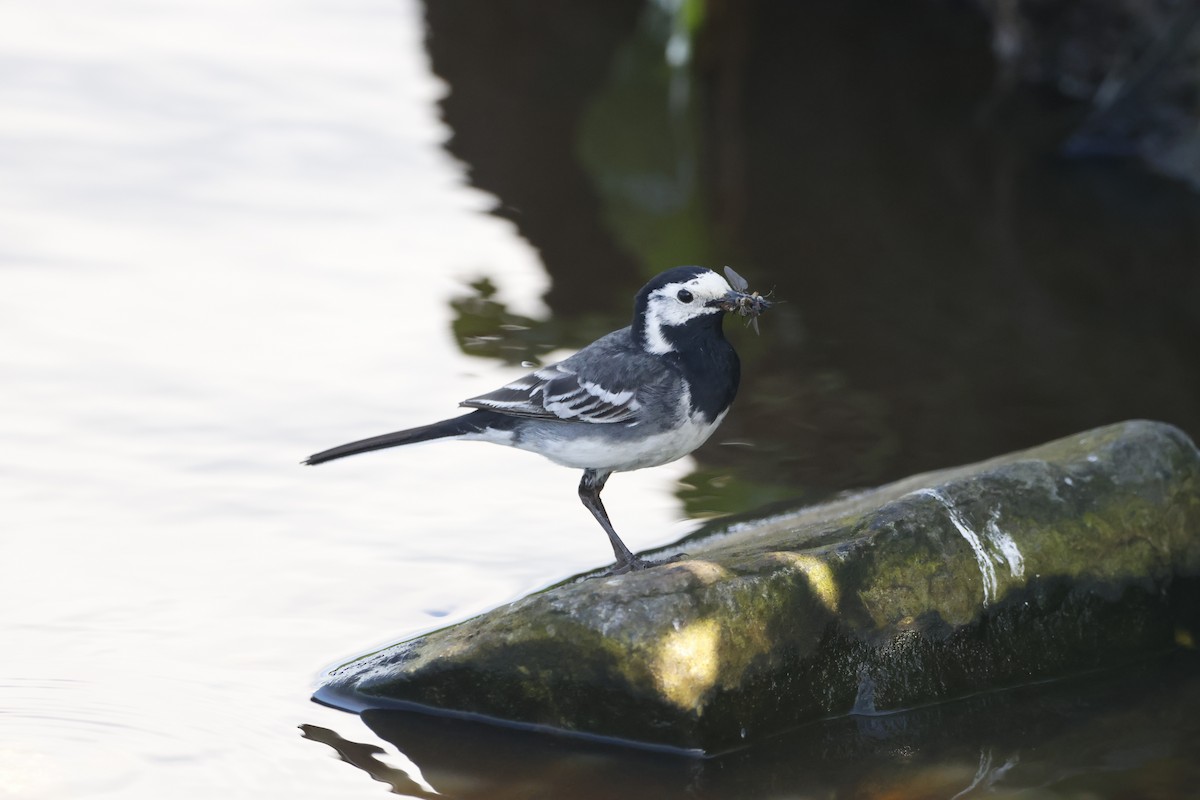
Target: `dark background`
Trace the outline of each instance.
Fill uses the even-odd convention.
[[[1115,421],[1151,417],[1200,434],[1200,165],[1189,173],[1187,121],[1196,131],[1200,37],[1189,5],[1145,4],[1141,17],[1106,3],[697,2],[666,4],[611,0],[559,4],[514,0],[427,0],[427,45],[433,69],[449,86],[441,111],[452,132],[447,148],[539,253],[552,281],[549,320],[518,319],[495,301],[486,269],[472,292],[456,301],[456,332],[466,352],[520,363],[562,346],[576,347],[628,321],[631,297],[646,278],[674,264],[732,265],[758,289],[786,302],[762,319],[762,338],[730,321],[726,329],[743,357],[743,385],[733,413],[697,456],[700,467],[681,490],[690,514],[746,510],[774,500],[806,500],[998,454]]]

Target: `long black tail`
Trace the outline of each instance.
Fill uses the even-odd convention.
[[[341,445],[315,454],[306,459],[302,464],[315,465],[349,456],[381,449],[473,433],[478,433],[490,427],[494,427],[499,415],[492,412],[479,410],[459,417],[441,421],[419,427],[385,434]]]

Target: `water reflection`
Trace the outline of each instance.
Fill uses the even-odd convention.
[[[825,796],[931,798],[1035,795],[1039,797],[1189,796],[1200,777],[1200,763],[1194,759],[1200,740],[1200,657],[1194,652],[1181,652],[1117,670],[982,695],[897,714],[847,717],[814,724],[756,746],[709,759],[643,751],[394,710],[364,712],[365,724],[418,765],[423,780],[441,795],[454,798],[558,797],[607,798]],[[376,752],[369,747],[309,735],[336,748],[344,758],[385,783],[397,780],[394,772],[362,754]],[[432,796],[408,787],[404,791],[421,797]]]
[[[296,464],[320,446],[442,417],[459,400],[514,378],[519,362],[543,359],[628,323],[631,296],[649,275],[677,262],[727,263],[790,302],[764,319],[763,337],[729,326],[746,366],[742,396],[718,437],[692,461],[612,481],[610,509],[641,548],[680,538],[701,514],[751,510],[777,497],[802,498],[977,458],[1125,416],[1152,416],[1200,431],[1198,216],[1196,196],[1133,168],[1047,158],[1073,110],[1033,97],[984,98],[993,80],[982,27],[969,9],[824,3],[706,3],[709,23],[681,29],[668,3],[615,0],[561,4],[492,2],[208,3],[1,3],[0,240],[0,494],[5,512],[0,577],[0,778],[31,796],[213,797],[349,797],[379,790],[295,734],[297,722],[399,791],[417,792],[386,764],[358,719],[307,702],[317,672],[339,656],[475,613],[609,559],[572,492],[578,476],[525,454],[466,445],[315,471]],[[572,775],[637,796],[640,786],[785,793],[838,776],[795,758],[815,740],[700,762],[527,743],[504,765],[484,752],[457,762],[419,751],[433,786],[493,798]],[[983,785],[1010,761],[1009,740],[980,738],[927,767],[930,784]],[[1162,754],[1197,748],[1194,729],[1172,721],[1196,702],[1190,683],[1157,708],[1165,721],[1158,730],[1112,710],[1112,742],[1126,723]],[[880,780],[913,781],[903,761],[867,761]],[[1170,754],[1158,762],[1171,789],[1196,776]],[[1084,736],[1099,762],[1145,763]],[[1024,748],[1004,779],[1041,762]]]
[[[299,726],[304,738],[327,745],[334,750],[344,762],[365,772],[377,781],[388,785],[393,793],[419,797],[434,797],[439,796],[422,780],[416,779],[403,769],[385,763],[379,756],[386,756],[386,751],[379,745],[354,742],[344,738],[331,729],[311,724],[303,724]]]
[[[984,21],[968,8],[918,10],[884,3],[852,4],[705,4],[683,62],[664,57],[681,31],[676,3],[613,4],[574,30],[572,13],[494,3],[483,14],[498,26],[465,25],[454,1],[426,4],[432,67],[453,86],[441,109],[455,132],[447,147],[471,166],[472,180],[500,197],[499,209],[539,251],[553,282],[546,297],[554,323],[512,329],[493,307],[490,320],[461,305],[456,326],[475,337],[466,353],[535,355],[558,343],[573,347],[628,320],[628,299],[643,277],[674,263],[730,264],[790,302],[774,311],[761,339],[733,334],[745,363],[742,394],[722,431],[696,456],[701,468],[680,494],[693,516],[745,509],[744,503],[787,497],[809,499],[1020,448],[1115,420],[1148,416],[1200,432],[1200,196],[1123,161],[1064,161],[1056,153],[1084,110],[1029,92],[999,90]],[[536,150],[570,162],[534,175],[517,169]],[[513,113],[498,121],[489,113],[501,97]],[[569,52],[559,36],[568,28],[581,38]],[[608,326],[580,315],[606,313]],[[518,63],[497,75],[496,63]]]

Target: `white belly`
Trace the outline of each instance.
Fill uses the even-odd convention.
[[[724,412],[711,422],[704,422],[702,418],[692,417],[675,429],[641,438],[625,438],[617,440],[588,436],[573,438],[540,437],[514,444],[520,448],[539,453],[557,464],[578,469],[627,471],[662,465],[676,460],[694,451],[710,437],[724,419]]]

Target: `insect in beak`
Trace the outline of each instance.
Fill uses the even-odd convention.
[[[760,333],[757,317],[771,306],[771,302],[757,292],[746,292],[749,286],[748,281],[727,265],[723,270],[732,289],[724,298],[712,301],[708,305],[719,306],[724,312],[737,313],[743,317],[749,317],[748,324],[754,328],[756,335]]]

